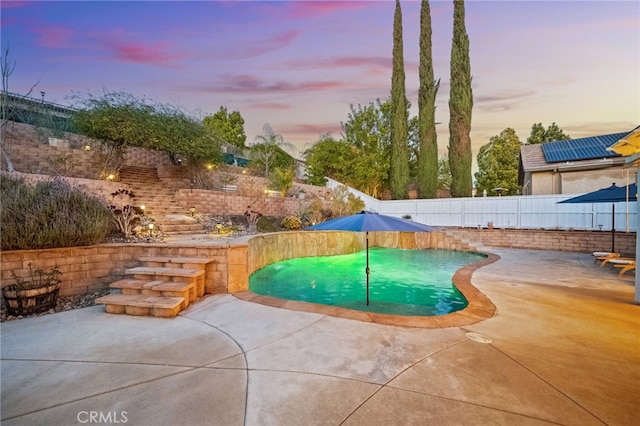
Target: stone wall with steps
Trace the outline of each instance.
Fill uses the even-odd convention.
[[[211,190],[191,190],[187,167],[173,165],[166,153],[133,147],[128,149],[125,159],[124,179],[119,175],[120,182],[108,182],[101,194],[108,199],[111,193],[118,189],[130,189],[139,195],[137,204],[153,205],[157,206],[158,216],[169,214],[188,214],[191,207],[195,206],[198,212],[219,215],[242,215],[248,205],[256,206],[263,214],[278,216],[296,215],[300,208],[301,201],[291,197],[269,197],[264,193],[269,184],[265,178],[243,174],[248,169],[232,166],[221,166],[209,172],[211,181],[218,181],[220,174],[232,175],[236,191],[226,192]],[[87,151],[80,148],[87,145],[96,147],[98,142],[80,135],[67,134],[63,137],[70,141],[69,147],[50,146],[34,127],[26,124],[11,122],[9,135],[12,139],[10,146],[12,160],[17,171],[29,174],[36,172],[44,176],[60,174],[53,165],[55,158],[69,157],[65,175],[73,178],[94,179],[96,183],[92,187],[99,187],[103,181],[95,148]],[[127,178],[126,173],[127,168],[155,170],[155,176],[161,184],[152,186],[151,192],[145,193],[142,186],[136,184],[136,180]],[[327,201],[330,197],[330,192],[327,188],[295,183],[292,193],[304,188],[307,195],[306,204],[313,195]],[[225,209],[228,201],[231,210]],[[3,161],[3,169],[7,166]]]
[[[209,264],[214,263],[216,258],[196,257],[162,256],[144,256],[138,260],[145,265],[125,270],[125,273],[133,277],[117,281],[110,284],[111,294],[97,299],[95,304],[104,304],[107,313],[143,316],[149,315],[161,317],[173,317],[203,296],[205,292],[205,275]]]
[[[128,278],[126,270],[142,265],[139,259],[150,256],[197,257],[214,258],[213,262],[207,265],[204,286],[207,293],[217,294],[227,292],[229,282],[236,280],[229,273],[235,274],[246,250],[246,246],[223,246],[195,247],[186,245],[140,244],[105,244],[92,246],[41,250],[17,250],[0,252],[0,278],[2,287],[13,283],[11,272],[15,272],[18,276],[25,277],[29,274],[29,263],[33,264],[34,269],[47,269],[57,265],[62,273],[61,295],[83,294],[106,289],[112,282]]]

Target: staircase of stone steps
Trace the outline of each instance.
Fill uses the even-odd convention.
[[[130,166],[123,166],[120,171],[120,180],[128,185],[135,194],[135,201],[138,206],[144,206],[145,214],[152,217],[160,230],[167,234],[195,234],[204,232],[202,225],[189,216],[189,212],[187,211],[175,201],[175,194],[176,190],[159,179],[155,168],[150,168]]]
[[[454,249],[458,250],[467,251],[475,251],[482,250],[482,243],[475,241],[470,241],[469,239],[465,238],[454,229],[449,228],[444,231],[447,236],[454,242]]]
[[[146,256],[139,259],[143,265],[125,271],[131,278],[118,280],[110,284],[111,294],[96,299],[96,304],[104,304],[107,313],[141,316],[174,317],[205,294],[205,285],[206,265],[214,261],[214,258]]]

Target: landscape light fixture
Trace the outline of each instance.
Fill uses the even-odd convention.
[[[89,152],[91,148],[90,145],[85,145],[84,147],[83,145],[83,150],[88,152],[88,150]]]
[[[140,205],[140,211],[141,209],[144,216],[145,210],[145,205]]]
[[[191,207],[190,209],[191,217],[194,217],[196,209],[195,207]]]
[[[153,236],[154,223],[149,223],[148,226],[150,234],[150,236]]]
[[[115,179],[115,175],[113,174],[109,174],[106,178],[106,180],[111,181],[113,181]]]

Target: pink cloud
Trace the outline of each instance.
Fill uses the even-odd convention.
[[[49,25],[50,26],[33,26],[33,30],[36,34],[36,44],[43,47],[56,48],[68,47],[75,32],[71,29],[66,27]]]
[[[301,31],[296,30],[290,30],[261,40],[247,42],[244,46],[241,44],[237,44],[233,48],[219,54],[219,58],[228,59],[244,59],[253,57],[285,47],[298,37]]]
[[[292,61],[288,63],[287,67],[302,68],[325,68],[348,67],[373,66],[387,69],[391,69],[392,59],[391,61],[391,56],[381,56],[377,57],[371,56],[369,57],[347,56],[335,57],[331,58],[305,61],[304,60]]]
[[[309,2],[305,1],[296,1],[291,3],[287,15],[291,18],[297,19],[302,18],[316,17],[331,13],[338,11],[344,12],[345,11],[359,10],[359,9],[371,7],[371,2],[345,1],[313,1]]]
[[[275,82],[268,82],[251,75],[231,75],[229,76],[223,76],[223,84],[210,87],[210,91],[218,93],[248,93],[255,94],[291,92],[304,92],[326,90],[347,87],[347,83],[335,81],[314,81],[298,83],[286,82],[281,81]]]
[[[136,41],[109,40],[104,44],[117,60],[124,62],[128,62],[141,63],[159,66],[166,66],[172,62],[179,61],[189,56],[184,53],[170,53],[172,44],[167,42],[159,43],[147,43]]]
[[[17,8],[27,6],[31,4],[33,2],[29,1],[5,1],[7,0],[0,2],[0,9],[6,9]]]

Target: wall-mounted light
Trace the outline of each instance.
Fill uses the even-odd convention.
[[[195,207],[191,207],[190,209],[191,217],[194,217],[196,209]]]

